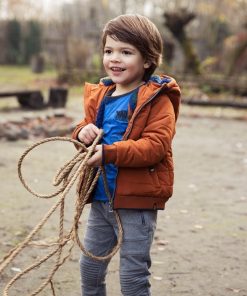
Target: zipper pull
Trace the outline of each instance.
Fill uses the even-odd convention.
[[[107,182],[106,174],[104,166],[101,166],[101,171],[103,179],[104,186],[106,194],[109,200],[109,212],[113,212],[113,200],[110,192],[109,189]]]
[[[112,201],[111,199],[109,202],[109,212],[113,212],[113,208]]]

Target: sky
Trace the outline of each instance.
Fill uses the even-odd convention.
[[[64,3],[71,3],[75,0],[39,0],[37,3],[37,0],[30,0],[27,2],[31,4],[29,5],[30,9],[33,5],[34,8],[38,6],[37,5],[40,7],[42,7],[42,11],[39,12],[46,14],[44,15],[48,15],[52,14],[53,11],[57,11],[55,10]],[[8,0],[0,0],[0,18],[4,19],[7,18],[8,14]]]
[[[49,0],[39,0],[39,2],[43,3],[44,6],[48,8],[52,5],[56,5],[57,6],[62,4],[60,3],[71,3],[74,1],[72,0],[51,0],[53,1]],[[38,0],[33,0],[33,2],[35,2]]]

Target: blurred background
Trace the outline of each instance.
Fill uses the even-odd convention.
[[[0,0],[0,85],[6,89],[9,84],[13,87],[31,88],[35,86],[44,90],[52,85],[81,86],[85,80],[95,82],[104,74],[101,63],[101,48],[100,37],[103,26],[110,19],[120,14],[131,13],[138,13],[149,17],[158,27],[162,35],[164,44],[164,51],[163,64],[158,71],[173,75],[184,82],[192,81],[201,86],[201,90],[206,93],[226,91],[238,95],[247,95],[246,85],[247,65],[247,0],[183,0],[179,1],[159,0],[118,0],[114,1],[102,0],[60,0],[53,1],[43,0],[39,1],[29,0]]]
[[[138,13],[149,17],[160,30],[164,45],[163,63],[157,71],[175,77],[182,89],[182,104],[174,144],[175,178],[174,196],[168,203],[165,211],[160,211],[158,225],[152,249],[153,261],[151,279],[154,295],[231,296],[247,296],[246,276],[247,260],[246,254],[247,236],[246,218],[247,214],[247,189],[246,184],[247,162],[247,135],[246,131],[247,109],[247,0],[52,0],[0,0],[0,204],[0,261],[18,243],[22,241],[53,204],[54,200],[33,199],[21,184],[17,174],[17,162],[26,148],[41,138],[56,136],[69,136],[77,123],[83,116],[83,85],[85,81],[96,83],[105,74],[102,65],[101,32],[105,23],[119,14]],[[47,144],[31,155],[25,165],[24,176],[35,191],[50,192],[52,177],[60,166],[75,153],[73,145],[59,144]],[[80,296],[79,262],[80,248],[75,247],[72,255],[55,276],[54,285],[59,296]],[[0,290],[19,272],[47,251],[30,245],[0,276]],[[24,278],[14,287],[15,295],[26,295],[24,291],[32,291],[42,283],[50,265],[45,266]],[[110,266],[107,280],[109,295],[120,296],[118,256],[114,256]],[[58,217],[58,212],[36,238],[40,242],[57,240]],[[73,222],[75,195],[72,191],[67,202],[65,227],[69,230]],[[86,220],[88,209],[81,219],[81,237]],[[48,285],[42,295],[51,296],[51,291]]]

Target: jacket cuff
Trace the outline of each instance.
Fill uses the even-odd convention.
[[[71,138],[78,141],[78,142],[82,143],[78,137],[78,135],[80,131],[82,128],[82,127],[75,129],[72,134]],[[74,145],[77,150],[79,150],[81,147],[75,144]]]
[[[115,163],[117,159],[117,149],[115,145],[103,145],[103,160],[104,164],[107,164],[111,163],[115,164]]]

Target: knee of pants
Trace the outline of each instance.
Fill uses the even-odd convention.
[[[150,285],[149,280],[145,277],[138,277],[140,276],[134,277],[129,276],[123,277],[123,275],[120,279],[122,296],[123,295],[126,296],[147,296],[151,295],[150,292]]]
[[[83,286],[93,286],[95,287],[100,285],[104,283],[106,274],[107,264],[106,262],[93,260],[90,258],[84,255],[82,255],[80,259],[80,267],[81,281]]]
[[[128,269],[121,270],[121,267],[120,269],[120,277],[121,291],[124,296],[146,296],[150,295],[150,286],[149,279],[150,273],[147,268],[142,268],[132,269],[128,270]]]

